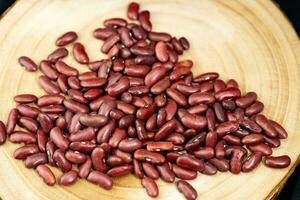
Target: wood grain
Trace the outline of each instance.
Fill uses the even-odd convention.
[[[228,173],[219,173],[214,176],[199,175],[191,184],[197,189],[200,199],[271,199],[278,191],[292,172],[299,160],[300,146],[298,142],[300,138],[298,132],[300,128],[300,74],[299,70],[300,58],[300,44],[295,32],[287,20],[272,2],[265,0],[205,0],[201,1],[171,0],[166,1],[154,0],[142,0],[141,5],[142,9],[149,9],[152,13],[152,19],[154,26],[154,30],[171,32],[175,36],[186,36],[192,44],[191,48],[183,57],[193,59],[195,66],[193,70],[196,74],[203,72],[212,71],[218,71],[223,79],[235,78],[239,82],[243,92],[250,91],[256,91],[266,107],[264,113],[271,118],[282,123],[289,133],[289,138],[283,141],[281,146],[274,151],[274,155],[288,154],[292,159],[292,164],[289,168],[282,170],[273,170],[261,165],[252,173],[236,175]],[[17,64],[17,58],[22,55],[26,55],[38,61],[44,58],[55,48],[54,41],[62,33],[73,29],[79,33],[79,40],[86,45],[87,50],[92,60],[99,59],[105,57],[99,52],[100,42],[92,38],[92,31],[102,25],[103,20],[110,17],[125,17],[128,1],[120,0],[109,1],[99,0],[25,0],[17,2],[9,12],[0,20],[0,91],[1,119],[6,120],[9,110],[15,106],[12,99],[14,95],[22,93],[33,93],[37,95],[43,94],[37,83],[39,73],[27,73]],[[145,193],[138,180],[131,175],[114,180],[114,188],[110,191],[106,191],[83,180],[70,187],[46,187],[35,171],[26,169],[23,163],[12,158],[13,151],[19,146],[8,143],[0,147],[0,196],[5,200],[72,199],[150,199]],[[183,199],[182,195],[177,191],[174,184],[169,184],[159,181],[160,194],[159,199]],[[66,62],[77,67],[83,72],[87,68],[79,65],[69,57]],[[61,174],[58,170],[54,169],[57,175]]]

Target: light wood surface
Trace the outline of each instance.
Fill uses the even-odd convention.
[[[254,171],[247,174],[233,175],[229,173],[219,173],[214,176],[199,175],[197,179],[190,182],[198,191],[199,199],[205,200],[222,199],[238,200],[245,199],[270,199],[276,194],[296,165],[300,151],[299,139],[300,119],[299,113],[300,107],[300,44],[295,32],[287,20],[279,10],[272,2],[265,0],[201,0],[197,1],[177,0],[170,1],[152,0],[142,0],[141,9],[150,9],[155,31],[167,31],[176,36],[185,36],[191,41],[191,49],[182,57],[190,58],[195,62],[194,73],[213,71],[218,71],[223,79],[235,78],[239,82],[243,92],[250,91],[256,91],[266,107],[264,113],[271,118],[282,123],[289,133],[289,139],[282,141],[282,146],[274,151],[274,155],[289,154],[292,160],[292,164],[289,168],[282,170],[275,170],[267,168],[262,164]],[[33,93],[40,96],[43,92],[38,85],[38,73],[25,72],[17,63],[17,58],[22,55],[26,55],[38,61],[44,58],[55,48],[54,43],[55,39],[64,32],[71,30],[79,32],[79,41],[85,44],[92,61],[104,57],[100,52],[100,42],[92,38],[92,31],[102,25],[103,20],[110,17],[125,17],[128,1],[120,0],[107,1],[99,0],[19,0],[0,21],[0,118],[6,121],[9,110],[14,107],[13,96],[22,93]],[[140,181],[131,175],[114,180],[114,188],[110,191],[106,191],[83,180],[78,181],[73,187],[47,187],[38,176],[35,171],[26,169],[23,162],[12,159],[13,151],[19,146],[8,143],[0,147],[0,196],[5,200],[76,199],[101,200],[110,199],[150,199],[140,185]],[[183,199],[182,195],[176,190],[175,184],[169,184],[159,181],[160,194],[158,199]],[[87,69],[68,57],[67,62],[83,71]],[[58,170],[54,170],[57,175],[61,174]]]

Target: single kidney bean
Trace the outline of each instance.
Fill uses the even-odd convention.
[[[145,80],[145,85],[149,86],[150,87],[152,86],[162,79],[166,76],[166,72],[167,72],[166,68],[162,67],[157,67],[153,69],[146,75]]]
[[[113,185],[112,180],[112,178],[105,174],[101,172],[97,171],[93,171],[91,172],[90,172],[87,178],[88,181],[98,185],[103,188],[107,190],[110,190],[111,189]]]
[[[176,66],[178,67],[174,68],[170,75],[170,80],[174,82],[177,81],[178,81],[184,77],[190,74],[191,73],[191,69],[190,67],[180,66]]]
[[[59,105],[63,103],[64,97],[60,95],[53,95],[49,94],[51,95],[44,95],[40,97],[39,98],[37,103],[40,107],[52,105]]]
[[[153,114],[147,121],[145,127],[148,131],[152,131],[156,128],[157,124],[157,119],[156,121],[157,117],[157,114]]]
[[[120,101],[115,102],[117,103],[117,109],[121,110],[123,113],[128,114],[134,114],[136,111],[136,107],[127,103]],[[138,114],[137,115],[138,117]]]
[[[269,121],[271,124],[275,129],[278,135],[279,140],[280,139],[284,139],[288,137],[286,136],[288,135],[285,129],[278,123],[272,120],[269,120]]]
[[[166,105],[167,101],[166,95],[165,94],[161,94],[157,96],[156,96],[154,100],[158,107],[164,107]],[[159,110],[166,112],[165,111],[165,109],[163,108]]]
[[[41,152],[46,152],[46,145],[48,141],[48,137],[44,131],[40,130],[38,130],[37,133],[37,139],[38,147]]]
[[[211,94],[209,93],[197,92],[189,96],[188,101],[189,105],[194,106],[194,105],[203,104],[210,105],[214,103],[215,101],[215,97]]]
[[[215,153],[213,148],[209,147],[202,147],[204,148],[200,148],[192,152],[195,157],[202,159],[209,159],[213,158]]]
[[[41,124],[39,125],[43,128],[41,129],[47,133],[50,132],[51,128],[52,130],[53,124],[53,123],[49,116],[47,114],[39,112],[41,113],[38,114],[37,121]]]
[[[205,117],[199,115],[193,114],[188,113],[190,112],[185,112],[181,119],[182,124],[188,128],[199,130],[203,130],[207,125],[207,121]]]
[[[57,39],[55,43],[58,46],[64,46],[69,44],[75,41],[78,37],[78,36],[75,32],[71,31],[69,32],[67,32],[62,35],[58,38]]]
[[[164,163],[165,161],[165,157],[162,155],[158,153],[149,151],[143,149],[139,149],[137,150],[136,150],[134,154],[134,158],[141,161],[146,161],[151,163],[156,164]]]
[[[22,57],[19,57],[18,61],[21,66],[25,68],[26,71],[33,72],[37,70],[37,66],[35,62],[34,64],[34,61],[28,57],[24,56],[20,56]]]
[[[124,72],[126,74],[130,76],[139,77],[143,77],[147,75],[150,70],[150,68],[146,65],[129,65],[125,67]]]
[[[196,171],[202,171],[204,169],[204,165],[203,161],[195,158],[195,157],[187,155],[183,155],[179,156],[176,160],[176,164],[181,167],[191,170]]]
[[[31,94],[19,94],[21,95],[17,95],[14,97],[14,101],[21,104],[33,103],[37,102],[38,98],[35,95]]]
[[[176,102],[172,100],[168,100],[166,106],[165,105],[166,113],[166,120],[168,121],[172,119],[175,115],[177,111],[177,106]]]
[[[232,145],[238,146],[242,146],[241,139],[239,137],[232,135],[224,135],[226,136],[222,136],[224,137],[222,138],[227,144]]]
[[[106,39],[101,48],[101,51],[104,53],[108,53],[111,48],[118,42],[120,41],[120,37],[119,34],[114,33],[112,34]]]
[[[43,181],[48,185],[51,186],[55,185],[56,181],[56,180],[55,176],[51,170],[47,165],[42,164],[38,166],[37,166],[36,170],[40,177],[42,177]]]
[[[264,108],[263,102],[262,104],[260,101],[255,101],[253,104],[245,109],[245,114],[248,116],[250,116],[260,113]]]
[[[133,166],[131,165],[125,165],[116,167],[111,168],[108,172],[107,170],[107,175],[113,177],[123,176],[129,174],[133,171]]]
[[[61,61],[57,61],[55,65],[56,68],[58,72],[59,72],[67,76],[78,76],[79,73],[78,70],[66,64],[65,62]]]
[[[206,162],[204,168],[204,170],[200,172],[207,175],[215,175],[217,172],[218,171],[217,168],[208,162]]]
[[[171,169],[170,168],[168,162],[165,162],[165,163],[158,165],[156,165],[157,170],[159,173],[161,178],[166,182],[171,183],[175,181],[175,175]]]
[[[104,99],[98,110],[98,114],[101,115],[108,117],[111,111],[117,107],[117,103],[115,101],[111,101],[114,99],[108,100],[110,99]]]
[[[245,128],[253,132],[260,133],[262,130],[260,126],[258,125],[253,121],[248,119],[243,119],[245,120],[240,121],[240,125]]]
[[[173,48],[176,52],[177,53],[180,55],[183,53],[183,48],[181,44],[177,38],[173,37],[171,40],[171,43]]]
[[[241,108],[237,108],[233,113],[233,114],[236,119],[235,121],[242,121],[244,118],[244,110]]]
[[[159,141],[165,138],[176,128],[177,124],[177,123],[174,119],[172,120],[171,120],[164,124],[158,131],[155,135],[154,139],[155,141]]]
[[[209,131],[215,131],[215,123],[216,125],[215,119],[215,115],[214,111],[210,108],[208,108],[206,112],[207,126]]]
[[[7,135],[7,131],[5,126],[3,122],[1,120],[0,123],[0,145],[4,144],[6,140]]]
[[[254,92],[248,92],[247,94],[237,99],[235,103],[236,103],[237,106],[242,108],[246,108],[253,104],[256,100],[257,98],[257,94]]]
[[[246,135],[246,136],[242,138],[241,142],[246,145],[255,145],[260,143],[264,141],[264,137],[260,134],[253,133],[253,134]]]
[[[150,90],[151,92],[152,93],[158,95],[162,93],[168,88],[170,87],[171,83],[169,79],[169,77],[166,77],[162,79],[157,82],[152,86]]]
[[[117,148],[120,142],[127,138],[127,134],[125,130],[120,128],[116,128],[112,134],[112,135],[109,140],[108,143],[112,148]]]
[[[166,122],[166,110],[164,108],[160,108],[162,109],[159,109],[157,116],[157,127],[159,128],[163,126]]]
[[[135,45],[130,48],[131,53],[132,53],[139,56],[150,56],[154,55],[155,51],[154,53],[154,49],[153,49],[148,46],[142,46],[138,45],[138,43],[135,44]]]
[[[29,106],[30,105],[23,104],[21,104],[16,107],[18,110],[20,115],[27,117],[34,118],[36,118],[39,112],[39,110],[37,108]]]
[[[71,99],[65,99],[63,102],[64,106],[68,109],[75,113],[87,113],[89,112],[89,108],[84,104],[82,104]]]
[[[60,91],[59,87],[52,82],[51,81],[47,76],[42,75],[42,76],[39,77],[39,85],[44,89],[46,93],[51,94],[59,94],[60,92]]]
[[[95,133],[94,128],[90,127],[89,127],[87,128],[86,128],[75,133],[70,134],[68,139],[72,142],[76,142],[89,141],[93,139],[95,139]]]
[[[87,90],[83,95],[84,98],[88,100],[93,100],[98,97],[102,94],[103,94],[103,90],[101,89],[96,88],[92,88],[92,89]]]
[[[241,93],[239,89],[237,88],[227,88],[223,89],[215,93],[215,96],[216,100],[220,102],[221,101],[229,99],[236,99],[240,97],[241,95]]]
[[[219,74],[214,72],[210,72],[202,74],[201,74],[197,76],[193,79],[194,82],[201,83],[217,79],[219,76]]]
[[[172,170],[177,177],[184,180],[191,180],[196,178],[197,176],[197,172],[190,170],[188,170],[179,166],[175,164],[172,165]]]
[[[68,149],[69,145],[69,140],[63,136],[63,134],[60,128],[56,127],[55,127],[51,129],[50,134],[50,138],[55,144],[58,148],[64,151],[67,149]]]
[[[148,143],[147,141],[146,147],[148,151],[169,151],[173,149],[174,147],[173,143],[171,142],[153,142],[149,141]]]
[[[218,102],[214,104],[213,107],[215,114],[216,117],[219,122],[223,122],[227,121],[227,118],[223,109],[220,103],[219,104]]]
[[[48,106],[40,107],[40,111],[47,114],[61,114],[65,112],[65,107],[61,105],[52,105]],[[58,115],[54,118],[56,119],[58,116]]]
[[[109,113],[109,117],[114,120],[118,120],[122,118],[122,117],[126,115],[121,111],[116,109],[112,109]]]
[[[136,120],[135,123],[136,133],[137,135],[139,140],[143,140],[142,141],[147,139],[147,134],[145,129],[144,124],[141,120]]]
[[[188,108],[187,111],[192,114],[202,114],[206,113],[206,112],[208,108],[208,106],[204,104],[201,104],[191,107]]]
[[[103,126],[108,122],[108,118],[106,116],[102,115],[94,115],[82,114],[79,118],[80,123],[84,125],[84,126],[93,127],[99,127]]]
[[[239,129],[235,132],[231,133],[231,134],[236,136],[242,138],[250,134],[247,130],[241,129]]]
[[[258,166],[262,159],[263,154],[260,152],[254,152],[250,155],[249,159],[244,162],[242,166],[242,171],[245,172],[249,172],[253,170]]]
[[[203,132],[199,134],[198,134],[187,141],[186,146],[185,144],[185,149],[189,151],[195,150],[198,147],[204,142],[206,135],[206,134],[207,133]]]
[[[69,88],[68,82],[68,78],[67,76],[63,74],[59,74],[59,75],[57,79],[57,84],[60,89],[63,93],[67,93],[67,92]]]
[[[54,70],[54,68],[51,63],[52,62],[47,61],[43,60],[45,61],[41,61],[40,65],[40,69],[42,73],[48,77],[48,78],[52,80],[56,80],[58,78],[59,74],[55,68]]]
[[[234,101],[230,100],[225,100],[223,101],[222,102],[222,106],[225,110],[234,111],[236,107],[236,105]]]
[[[253,145],[249,145],[248,147],[251,151],[256,152],[261,152],[264,156],[268,156],[272,154],[272,150],[271,147],[270,147],[267,145],[263,143],[258,143],[260,144]]]
[[[150,20],[150,12],[146,10],[147,11],[143,11],[139,13],[139,17],[138,18],[142,27],[145,31],[150,32],[152,29],[152,24]]]
[[[184,50],[185,48],[185,50],[188,49],[189,49],[190,45],[188,41],[185,37],[180,37],[179,40]]]
[[[125,26],[127,25],[127,21],[121,18],[109,18],[111,19],[107,19],[104,21],[104,25],[107,27],[120,26]]]
[[[114,121],[110,121],[98,131],[97,138],[97,142],[99,143],[108,142],[108,141],[116,127],[116,125]]]
[[[93,34],[95,38],[103,40],[105,40],[111,36],[111,35],[116,34],[117,34],[117,33],[116,29],[115,29],[111,27],[107,27],[105,28],[99,28],[95,29]]]
[[[276,156],[270,156],[266,157],[265,162],[264,162],[267,167],[274,168],[285,168],[289,166],[291,162],[291,161],[290,157],[286,155],[283,155],[281,156],[274,157]]]
[[[220,140],[216,145],[215,148],[215,157],[219,159],[224,158],[225,154],[225,144],[226,144],[224,140]]]
[[[138,19],[139,5],[138,3],[133,2],[129,4],[128,7],[127,14],[128,18],[132,20],[136,20]]]
[[[170,35],[170,34],[163,32],[149,32],[148,36],[151,41],[160,42],[158,41],[166,42],[170,42],[171,38],[172,39]]]
[[[180,180],[176,183],[178,191],[184,195],[187,200],[196,200],[198,195],[197,196],[197,191],[194,189],[192,185],[191,185],[187,182],[183,180]]]
[[[84,80],[80,81],[80,86],[84,87],[85,88],[91,88],[100,87],[104,85],[105,83],[106,85],[107,80],[105,78],[97,77],[93,77],[95,78],[91,78]]]
[[[106,160],[106,164],[110,167],[112,167],[119,166],[123,164],[123,160],[119,157],[114,155],[110,155]]]
[[[47,60],[52,63],[54,64],[59,60],[63,58],[68,56],[69,53],[67,49],[63,47],[59,47],[61,48],[58,48],[48,55]],[[51,68],[47,68],[47,69],[53,71],[51,72],[55,72],[50,69]],[[44,71],[44,72],[46,76],[46,71]],[[41,64],[40,67],[42,66]],[[50,66],[52,65],[47,65]]]
[[[70,150],[68,150],[65,154],[66,159],[71,162],[77,164],[81,164],[85,162],[87,157],[85,154],[78,152]]]
[[[68,129],[70,133],[74,133],[80,130],[82,127],[81,122],[80,124],[79,119],[81,115],[81,113],[78,113],[73,116],[72,117],[70,123],[69,121],[69,125]]]
[[[17,159],[23,159],[27,158],[27,157],[37,153],[39,153],[39,149],[37,145],[35,144],[31,144],[27,145],[20,147],[14,151],[14,158]]]
[[[200,89],[201,88],[193,85],[188,85],[184,83],[180,83],[180,81],[177,85],[175,82],[176,88],[177,90],[186,96],[191,95],[195,93],[196,93],[198,94],[193,96],[195,97],[190,97],[192,98],[188,100],[193,102],[190,103],[198,104],[196,102],[195,96],[201,96],[200,93],[201,94],[200,92],[199,94]],[[204,95],[202,95],[203,96],[205,96],[206,92]]]
[[[141,183],[142,185],[146,190],[147,194],[151,197],[157,197],[159,193],[158,187],[154,180],[148,177],[144,176],[142,179]]]
[[[89,156],[87,156],[87,158],[85,162],[81,165],[80,165],[79,169],[78,176],[83,179],[86,179],[91,170],[92,166],[92,162]]]
[[[74,58],[78,63],[83,64],[87,64],[89,62],[89,58],[86,52],[84,47],[81,43],[77,42],[78,43],[74,43],[73,48],[73,54]]]
[[[107,168],[104,162],[105,152],[102,147],[98,147],[96,148],[92,151],[91,158],[94,168],[95,169],[99,171],[104,172]]]
[[[210,147],[214,148],[216,146],[218,139],[218,135],[215,131],[211,131],[207,133],[205,140],[205,145],[206,147]]]
[[[78,175],[77,171],[72,170],[70,171],[65,173],[60,177],[58,182],[59,182],[60,185],[67,186],[74,184],[77,180]]]
[[[260,115],[256,115],[255,120],[255,121],[264,131],[264,132],[268,137],[273,138],[277,137],[277,133],[276,129],[272,126],[271,122],[263,115],[259,114]]]
[[[233,79],[229,79],[227,82],[227,88],[238,88],[239,87],[237,81]]]
[[[229,170],[229,164],[227,160],[223,158],[217,159],[219,158],[213,158],[208,161],[210,163],[218,169],[218,171],[223,172],[225,172]]]
[[[72,76],[67,78],[67,82],[70,87],[71,88],[76,90],[80,90],[81,86],[79,81],[77,77]]]
[[[54,153],[56,149],[56,147],[54,143],[52,142],[54,141],[47,141],[46,146],[46,150],[48,161],[50,165],[55,166],[55,163],[53,157]]]
[[[141,148],[142,146],[142,142],[140,140],[133,138],[128,138],[126,139],[125,139],[121,141],[120,142],[118,146],[121,151],[128,152],[133,152]]]
[[[172,88],[168,88],[166,91],[167,95],[172,99],[178,104],[184,107],[186,107],[188,104],[187,100],[184,95],[177,90]]]
[[[67,172],[71,170],[72,169],[72,165],[66,158],[64,153],[61,149],[57,149],[54,153],[53,156],[53,160],[54,160],[56,165],[61,168],[62,172]]]
[[[214,91],[215,93],[227,87],[226,86],[226,85],[224,81],[220,79],[216,79],[214,83]]]
[[[232,156],[230,162],[230,171],[234,174],[239,174],[241,172],[242,168],[242,162],[245,155],[245,152],[244,152],[240,150],[236,149],[237,150],[233,150]]]
[[[219,125],[216,129],[216,131],[218,135],[218,137],[221,137],[229,133],[231,133],[237,131],[239,127],[239,123],[238,122],[234,122],[228,121],[229,122],[224,122]]]
[[[25,166],[28,168],[35,168],[40,165],[42,164],[46,164],[47,162],[47,157],[45,153],[37,153],[32,155],[31,155],[26,158],[25,162]]]
[[[279,147],[281,143],[279,139],[275,138],[270,138],[266,136],[264,136],[264,140],[266,144],[273,148],[275,148]]]
[[[151,178],[153,179],[157,179],[159,178],[159,174],[155,167],[151,164],[146,162],[142,162],[142,168],[145,174],[146,175]]]
[[[31,144],[36,143],[36,137],[33,133],[21,131],[17,131],[13,132],[9,137],[9,140],[13,143],[20,143]]]
[[[185,140],[185,138],[182,134],[176,133],[171,133],[166,139],[166,141],[172,142],[174,145],[180,145],[184,144]]]

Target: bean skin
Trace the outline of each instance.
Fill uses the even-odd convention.
[[[176,184],[179,191],[180,192],[184,195],[187,200],[196,200],[198,195],[197,196],[197,191],[187,182],[183,180],[178,180]]]
[[[258,166],[262,159],[263,154],[260,152],[254,152],[250,155],[249,159],[244,162],[242,166],[242,171],[245,172],[249,172],[253,170]]]
[[[38,166],[37,166],[36,170],[40,177],[42,177],[44,182],[49,186],[51,186],[55,185],[56,181],[55,176],[48,166],[44,165],[40,165]]]
[[[76,171],[72,170],[68,172],[67,172],[60,177],[58,182],[59,182],[60,185],[67,186],[74,184],[77,180],[78,174]]]
[[[289,156],[285,155],[281,156],[274,157],[276,156],[270,156],[266,157],[265,161],[265,165],[268,167],[273,168],[285,168],[289,166],[291,162],[291,160]]]
[[[150,178],[145,176],[142,180],[141,182],[143,187],[146,189],[147,194],[151,197],[157,197],[159,193],[158,187],[154,180]]]
[[[94,171],[90,172],[90,173],[87,178],[88,181],[100,186],[101,187],[104,189],[108,190],[112,189],[113,184],[112,182],[112,178],[105,174],[101,172],[97,171]]]

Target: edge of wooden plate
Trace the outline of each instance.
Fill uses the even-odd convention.
[[[299,37],[297,37],[297,34],[292,24],[287,17],[281,10],[278,4],[272,0],[273,1],[258,0],[263,7],[267,10],[271,11],[270,6],[273,7],[272,9],[276,12],[272,12],[273,17],[274,16],[278,16],[277,21],[280,25],[284,26],[289,33],[292,33],[292,35],[286,35],[289,42],[298,39],[298,45],[291,45],[294,50],[296,49],[295,53],[299,55],[295,57],[299,64],[300,62],[300,53],[296,52],[300,52],[300,48]],[[283,178],[267,196],[264,200],[273,200],[277,198],[280,192],[288,179],[292,174],[295,170],[295,169],[300,162],[300,155],[298,155],[298,157],[296,161],[285,176]],[[0,16],[0,20],[5,17],[8,13],[20,0],[16,0],[13,4],[8,7]],[[268,6],[263,6],[267,4],[270,5]],[[2,200],[1,196],[0,200]]]

